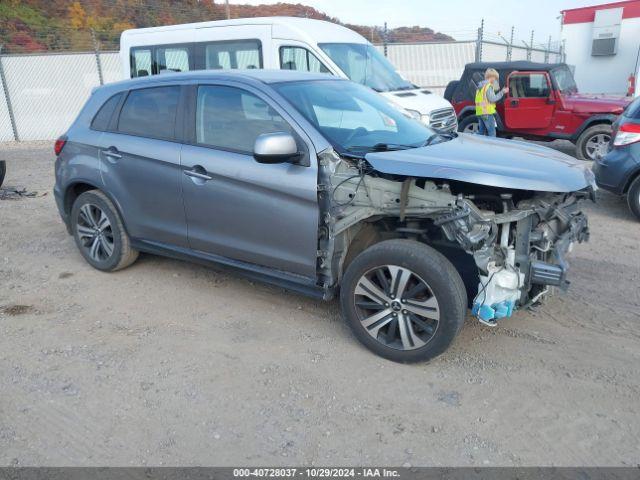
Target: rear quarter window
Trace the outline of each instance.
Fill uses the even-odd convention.
[[[168,86],[164,87],[154,87],[129,91],[130,92],[122,108],[118,122],[118,132],[138,136],[158,139],[171,140],[175,139],[175,124],[180,91],[180,86]]]
[[[121,92],[109,98],[103,105],[102,105],[93,119],[91,123],[91,129],[99,131],[107,131],[109,126],[110,121],[115,110],[123,95]]]
[[[627,108],[624,114],[627,117],[636,120],[640,120],[640,97],[639,97],[631,103]]]

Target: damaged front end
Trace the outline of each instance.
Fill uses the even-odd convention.
[[[412,238],[433,246],[454,247],[472,258],[477,270],[478,285],[472,296],[472,312],[483,323],[494,326],[498,319],[510,316],[514,310],[528,307],[539,301],[552,287],[568,287],[566,255],[575,244],[588,240],[589,234],[586,216],[580,211],[579,201],[594,195],[591,187],[568,193],[553,193],[488,186],[448,179],[431,179],[382,173],[376,170],[364,159],[342,158],[329,148],[320,155],[319,184],[318,195],[321,213],[318,258],[318,269],[322,285],[328,289],[336,285],[349,259],[351,245],[365,246],[380,238]]]

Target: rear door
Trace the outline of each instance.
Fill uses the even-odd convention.
[[[180,189],[180,156],[181,146],[175,134],[181,90],[179,85],[169,85],[130,90],[121,104],[117,113],[112,118],[110,128],[100,136],[100,154],[101,174],[107,190],[118,206],[129,234],[132,238],[186,247],[186,223]]]
[[[311,278],[315,276],[318,236],[317,167],[312,145],[305,133],[297,126],[288,113],[261,92],[248,86],[229,82],[193,86],[190,112],[185,120],[190,141],[183,146],[181,179],[190,247],[195,250],[288,272]],[[298,139],[299,149],[305,153],[309,166],[289,164],[259,164],[253,157],[253,146],[257,135],[280,131],[290,132]]]
[[[511,73],[508,77],[507,83],[509,90],[504,106],[505,123],[508,129],[521,130],[543,129],[549,127],[553,118],[555,107],[555,102],[552,91],[550,78],[547,72],[531,71],[517,71]]]

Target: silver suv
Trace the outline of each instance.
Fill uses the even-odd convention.
[[[367,87],[327,76],[294,72],[257,70],[240,72],[170,74],[112,84],[96,90],[66,134],[57,141],[55,197],[61,216],[84,258],[95,268],[112,272],[132,264],[140,251],[232,267],[246,274],[303,293],[330,299],[338,292],[344,317],[358,339],[375,353],[395,361],[408,362],[430,359],[446,350],[462,326],[468,306],[480,321],[489,325],[540,300],[551,286],[567,287],[565,255],[573,244],[588,239],[587,222],[579,207],[580,199],[593,197],[594,185],[591,172],[581,163],[557,151],[527,143],[436,131],[405,115]]]

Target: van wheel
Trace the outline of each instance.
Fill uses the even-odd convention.
[[[462,119],[458,126],[458,131],[466,133],[477,133],[479,129],[479,121],[477,115],[468,115]]]
[[[75,242],[86,261],[96,269],[104,271],[115,271],[126,267],[133,263],[138,257],[138,251],[131,247],[130,240],[119,215],[114,205],[105,194],[97,190],[83,192],[74,202],[71,214],[71,225]]]
[[[1,160],[0,161],[0,188],[2,185],[5,177],[6,171],[6,162]]]
[[[359,254],[349,266],[342,280],[340,298],[343,317],[358,340],[373,352],[383,357],[397,362],[408,363],[429,360],[441,354],[449,347],[463,325],[467,302],[465,286],[454,266],[441,254],[432,248],[416,241],[406,240],[388,240],[374,245]]]
[[[612,128],[610,124],[599,124],[588,128],[581,134],[576,143],[576,154],[578,159],[594,161],[605,156],[608,152],[609,146],[611,140]]]
[[[627,195],[627,201],[631,212],[635,215],[638,220],[640,220],[640,176],[638,176],[633,182],[630,186]]]

